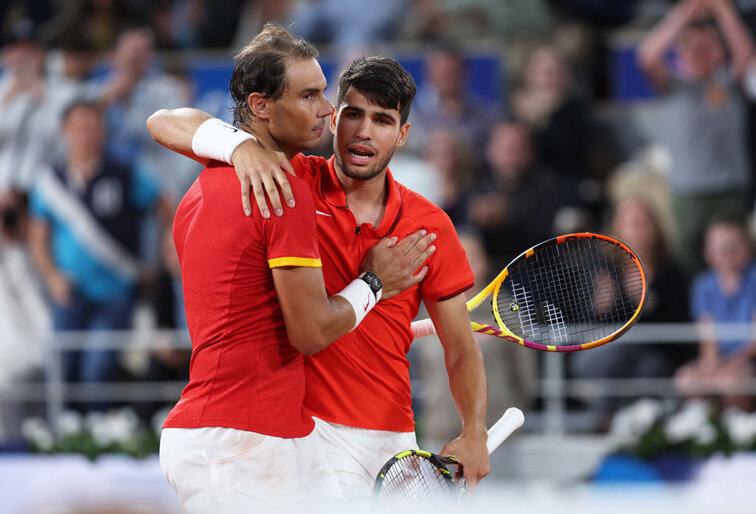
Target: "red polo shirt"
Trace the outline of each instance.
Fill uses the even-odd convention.
[[[314,425],[303,405],[305,382],[303,355],[289,344],[270,269],[279,266],[320,267],[313,205],[308,185],[293,177],[290,182],[297,199],[297,208],[287,210],[284,217],[262,218],[256,207],[252,216],[245,216],[239,204],[239,183],[233,168],[214,162],[195,182],[179,204],[174,221],[174,239],[181,265],[184,297],[188,326],[193,348],[190,367],[190,380],[164,425],[169,428],[227,427],[281,437],[301,437],[310,433]]]
[[[401,239],[422,228],[437,234],[437,250],[428,260],[429,272],[421,283],[392,298],[378,303],[357,328],[339,339],[324,350],[306,359],[306,388],[305,405],[313,415],[325,420],[354,427],[405,432],[414,430],[407,354],[413,339],[410,324],[417,315],[422,298],[437,301],[451,298],[472,287],[474,278],[451,220],[439,207],[393,180],[391,173],[387,172],[388,199],[384,215],[378,227],[367,224],[358,225],[346,202],[346,197],[333,167],[333,159],[326,161],[319,157],[306,157],[300,154],[291,161],[297,175],[310,184],[315,205],[319,244],[326,287],[329,296],[337,293],[353,280],[367,251],[384,236],[396,236]]]

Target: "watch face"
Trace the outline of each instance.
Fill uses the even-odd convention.
[[[382,289],[382,283],[379,277],[375,274],[371,272],[365,272],[361,277],[370,287],[374,294],[375,293]]]

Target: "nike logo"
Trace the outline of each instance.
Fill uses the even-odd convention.
[[[365,312],[367,311],[370,304],[370,297],[368,297],[367,302],[364,306],[364,310]]]
[[[316,210],[315,213],[319,215],[330,217],[333,217],[333,215],[323,212]]]

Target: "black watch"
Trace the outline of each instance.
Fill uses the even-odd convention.
[[[376,302],[380,300],[382,289],[382,282],[378,275],[372,272],[368,271],[362,273],[358,277],[367,283],[374,294],[376,298]]]

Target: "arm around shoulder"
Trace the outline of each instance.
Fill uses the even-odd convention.
[[[147,128],[155,141],[171,150],[182,154],[204,164],[208,162],[207,158],[198,157],[191,148],[194,135],[198,128],[206,121],[213,118],[210,114],[193,108],[178,108],[176,109],[161,109],[152,114],[146,121]]]

